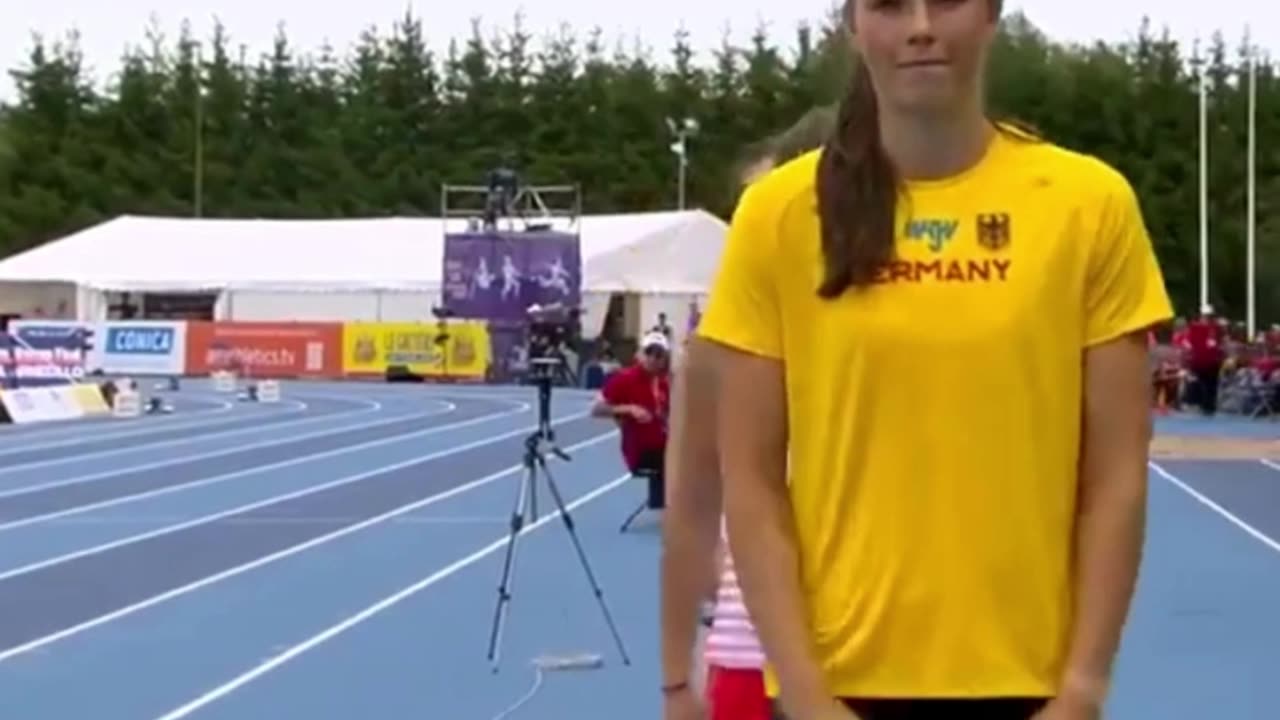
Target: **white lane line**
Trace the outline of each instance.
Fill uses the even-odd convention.
[[[0,457],[34,450],[70,447],[96,442],[148,435],[163,432],[197,428],[230,422],[232,418],[224,417],[222,411],[208,411],[197,413],[173,415],[162,418],[151,418],[152,422],[142,425],[136,424],[146,416],[127,420],[132,427],[113,430],[107,425],[92,426],[80,421],[70,421],[76,425],[58,428],[68,432],[32,434],[22,436],[42,441],[35,443],[28,443],[0,450]],[[294,406],[278,412],[261,413],[260,417],[272,417],[297,413],[307,410],[305,403],[290,402]],[[106,432],[85,432],[88,427],[106,428]],[[236,406],[227,402],[227,412]]]
[[[1166,480],[1189,495],[1195,500],[1216,513],[1273,551],[1280,552],[1280,542],[1272,538],[1237,516],[1210,498],[1200,492],[1165,469],[1155,462],[1149,462],[1149,467]]]
[[[457,406],[443,399],[448,395],[438,394],[427,400],[441,404],[442,408],[434,411],[395,416],[376,422],[351,426],[345,424],[325,428],[319,431],[256,443],[231,447],[204,453],[190,454],[124,467],[120,467],[59,480],[0,491],[0,499],[16,496],[179,464],[236,454],[248,450],[279,445],[338,433],[353,429],[374,428],[407,420],[431,417],[455,411]],[[374,410],[351,413],[340,413],[274,425],[275,428],[291,424],[301,424],[317,421],[347,420],[381,410],[382,404],[377,401],[363,400]],[[523,412],[529,408],[529,404],[513,399],[494,397],[467,397],[468,400],[480,400],[504,403],[517,407],[511,414]]]
[[[183,426],[189,422],[207,423],[218,421],[206,419],[226,413],[236,408],[237,404],[210,394],[192,393],[182,397],[186,401],[212,406],[212,409],[184,409],[164,418],[145,418],[121,419],[103,418],[87,422],[81,419],[51,422],[34,425],[0,425],[0,436],[15,439],[32,437],[38,439],[59,438],[73,435],[82,436],[86,427],[131,426],[145,422],[148,428],[159,427],[170,430],[174,425]],[[125,437],[134,433],[124,432]]]
[[[362,516],[308,516],[304,517],[290,516],[254,516],[250,517],[226,519],[223,524],[230,526],[320,526],[343,525],[360,521]],[[172,514],[165,515],[110,516],[106,517],[72,518],[58,524],[64,526],[88,527],[93,526],[152,526],[184,522],[190,519],[189,515]],[[395,519],[392,523],[410,525],[456,525],[509,523],[511,516],[445,516],[420,516]]]
[[[179,464],[236,454],[251,450],[282,445],[313,438],[339,434],[350,430],[374,428],[407,420],[413,420],[451,413],[456,410],[456,405],[440,400],[442,407],[430,412],[396,416],[373,423],[347,424],[336,425],[298,435],[289,435],[256,443],[238,445],[204,453],[170,456],[164,459],[131,466],[113,468],[103,471],[0,491],[0,499],[30,494],[57,488]],[[348,420],[377,412],[376,410],[365,410],[360,412],[333,415],[271,426],[273,430],[281,426],[321,420]],[[253,430],[263,430],[256,426]]]
[[[365,406],[365,410],[339,409],[326,414],[277,423],[269,423],[148,444],[135,444],[103,452],[74,454],[63,458],[0,466],[0,473],[126,452],[137,449],[198,442],[206,439],[238,435],[264,428],[289,427],[342,418],[351,418],[378,412],[384,408],[381,401],[357,396],[314,392],[295,393],[298,399],[286,398],[279,404],[293,406],[284,412],[271,411],[244,417],[240,420],[263,418],[267,420],[306,412],[311,406],[305,401],[318,399],[340,403],[352,403]],[[71,447],[88,443],[181,430],[193,430],[208,426],[228,422],[224,417],[210,419],[203,417],[193,422],[157,427],[158,423],[173,417],[156,419],[145,427],[123,432],[94,432],[82,423],[77,429],[74,439],[51,443],[27,444],[0,452],[0,457],[32,450]],[[264,406],[241,403],[242,407],[260,408]],[[233,403],[221,401],[230,409]]]
[[[331,449],[303,456],[298,456],[273,463],[255,466],[223,474],[108,499],[0,524],[0,532],[7,531],[39,523],[83,513],[224,482],[270,470],[292,467],[314,460],[342,455],[351,452],[401,441],[410,438],[428,435],[477,424],[494,419],[521,413],[524,409],[491,414],[472,419],[412,432],[399,434],[359,444]],[[287,496],[278,496],[274,500],[286,499],[304,495],[324,489],[332,484],[325,484],[310,487]]]
[[[156,442],[135,444],[103,451],[76,454],[65,457],[0,466],[0,476],[12,472],[75,462],[80,460],[121,455],[137,450],[179,446],[197,443],[210,439],[230,437],[259,431],[264,429],[272,431],[276,429],[366,415],[377,410],[342,411],[277,423],[270,423]],[[452,396],[473,399],[515,401],[496,397],[482,396],[472,393],[458,393],[440,392],[429,395],[425,400],[442,403],[442,398]],[[341,401],[354,401],[368,405],[372,403],[381,407],[380,401],[366,399],[345,398],[339,395],[302,392],[296,394],[302,398],[310,397]],[[28,450],[60,446],[60,444],[25,446],[0,452],[0,456]],[[303,407],[283,413],[264,415],[260,417],[274,417],[306,411],[306,403],[302,402]],[[216,457],[219,453],[208,455],[193,455],[188,458]],[[96,435],[90,440],[81,440],[85,442],[104,439],[104,435]],[[383,400],[390,400],[396,396],[387,395]],[[149,430],[131,434],[150,434]],[[299,403],[299,401],[288,400],[284,402]],[[169,427],[164,430],[180,429],[175,427]],[[182,429],[191,429],[183,425]]]
[[[506,547],[509,538],[505,536],[496,539],[486,546],[389,596],[313,636],[285,650],[220,686],[161,716],[155,720],[180,720],[211,704],[309,651],[349,630]],[[630,478],[629,474],[616,478],[604,485],[566,504],[566,510],[571,511],[591,502],[626,483]],[[521,529],[519,536],[525,535],[560,517],[560,511],[556,510],[533,521]]]
[[[195,434],[172,439],[128,444],[105,450],[72,454],[41,460],[9,464],[0,467],[0,475],[18,471],[67,464],[89,459],[114,456],[140,450],[182,446],[217,438],[231,437],[278,427],[282,427],[319,421],[328,418],[350,415],[351,411],[339,412],[316,417],[309,417],[278,423],[269,422],[217,432]],[[270,419],[306,413],[308,406],[304,401],[281,401],[292,406],[289,410],[258,415],[253,417]],[[54,448],[83,443],[58,443],[44,445],[28,446],[0,453],[1,456],[39,449]],[[183,429],[198,430],[200,426],[178,428],[170,427],[165,430]],[[87,442],[95,442],[104,438],[95,438]],[[357,413],[367,413],[366,409]]]
[[[435,384],[401,385],[397,387],[389,387],[384,383],[362,385],[356,381],[348,384],[324,385],[325,389],[356,395],[374,397],[403,397],[407,395],[430,395],[443,392],[471,397],[505,396],[516,395],[523,397],[533,396],[536,391],[533,385],[516,385],[500,386],[453,384]],[[576,401],[589,400],[597,395],[599,391],[564,387],[556,387],[554,396]],[[312,387],[304,384],[298,384],[291,387]]]
[[[348,526],[192,582],[73,626],[0,652],[0,662],[90,630],[175,598],[181,597],[206,587],[303,552],[392,519],[481,487],[503,477],[522,471],[524,465],[516,464],[503,470],[432,496],[404,505],[356,524]],[[610,432],[565,448],[569,452],[594,444],[615,436],[617,431]],[[402,467],[407,467],[424,461],[420,459],[397,464]],[[364,474],[370,476],[390,471],[383,469]],[[529,524],[530,529],[538,525]]]
[[[436,400],[441,408],[425,413],[416,413],[389,418],[375,423],[350,426],[343,424],[300,435],[292,435],[256,443],[225,448],[210,452],[168,457],[164,460],[123,467],[116,467],[104,471],[0,491],[0,499],[37,492],[49,489],[186,462],[222,456],[260,447],[266,447],[343,431],[354,428],[375,427],[403,420],[449,413],[457,408],[453,404],[442,400]],[[319,422],[347,421],[382,411],[384,406],[378,401],[364,400],[360,402],[368,409],[356,411],[344,411],[267,425],[258,425],[234,431],[238,433],[299,426]],[[135,445],[120,451],[154,447],[158,445]],[[73,459],[93,457],[93,454],[80,454]],[[218,436],[206,435],[200,439]]]
[[[1266,458],[1260,458],[1259,461],[1262,465],[1274,470],[1280,471],[1280,463],[1271,460]]]

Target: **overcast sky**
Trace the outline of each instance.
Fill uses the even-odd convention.
[[[328,41],[341,51],[350,45],[362,29],[374,24],[384,28],[410,8],[423,19],[430,43],[441,48],[450,38],[468,34],[473,16],[498,27],[508,27],[517,12],[523,13],[528,28],[536,33],[566,23],[584,31],[597,25],[612,37],[637,37],[660,51],[668,47],[675,29],[685,26],[699,47],[715,46],[726,30],[741,39],[764,20],[782,38],[801,21],[821,18],[833,0],[646,0],[639,2],[597,0],[338,0],[332,4],[309,0],[0,0],[0,61],[7,70],[23,64],[33,31],[53,38],[76,28],[87,60],[97,77],[114,70],[125,46],[141,42],[151,20],[168,33],[175,33],[183,20],[190,20],[197,34],[206,36],[215,18],[222,20],[234,41],[258,52],[268,48],[278,24],[284,22],[291,42],[308,52]],[[1023,10],[1039,27],[1057,39],[1084,41],[1100,38],[1119,41],[1134,33],[1144,15],[1186,41],[1221,30],[1230,42],[1240,39],[1247,23],[1253,25],[1256,41],[1280,57],[1280,3],[1268,0],[1006,0],[1013,8]],[[6,72],[0,80],[0,99],[12,98],[12,84]]]

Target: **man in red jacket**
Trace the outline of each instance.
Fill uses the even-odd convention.
[[[1195,381],[1194,394],[1195,401],[1200,407],[1204,415],[1211,416],[1215,414],[1216,410],[1220,375],[1225,358],[1224,340],[1225,336],[1224,328],[1215,315],[1212,307],[1207,305],[1202,308],[1201,316],[1191,322],[1187,327],[1186,346],[1187,366]]]
[[[636,362],[612,375],[606,383],[592,411],[594,416],[614,419],[619,425],[624,462],[632,473],[645,472],[649,478],[648,509],[661,511],[665,506],[665,455],[670,392],[669,375],[670,341],[663,332],[650,332],[642,338]]]

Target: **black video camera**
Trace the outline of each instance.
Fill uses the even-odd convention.
[[[534,306],[528,309],[528,357],[530,361],[541,358],[551,358],[562,359],[562,351],[566,348],[575,348],[581,331],[581,309],[566,307],[560,304],[544,306]]]
[[[565,354],[566,349],[577,353],[581,331],[581,311],[577,308],[571,308],[558,304],[530,307],[528,313],[526,355],[529,371],[529,379],[539,384],[552,381],[567,385],[574,384],[573,373]]]

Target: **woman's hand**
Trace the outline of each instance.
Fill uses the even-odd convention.
[[[794,719],[797,720],[858,720],[858,716],[842,702],[833,699],[824,704],[811,714],[805,717]]]
[[[1052,700],[1041,710],[1033,716],[1032,720],[1099,720],[1102,716],[1102,706],[1093,699],[1085,697],[1077,693],[1067,691]]]
[[[677,691],[665,694],[663,704],[663,720],[707,720],[706,708],[697,694],[691,688],[687,687]]]

